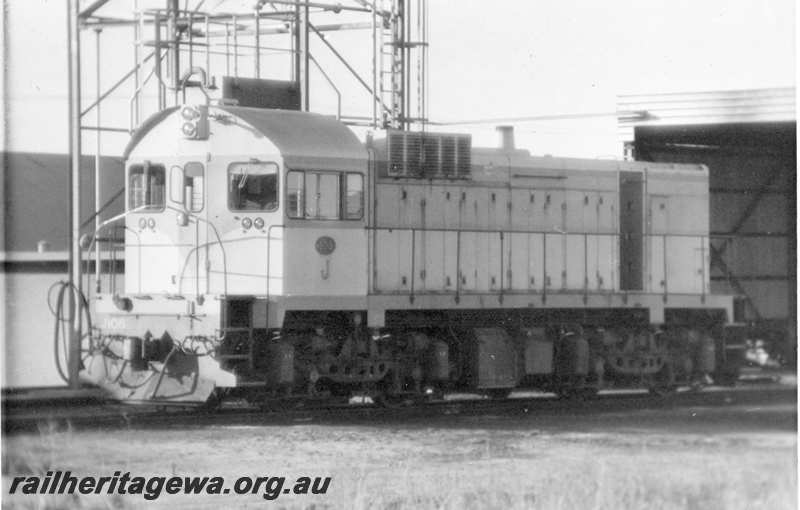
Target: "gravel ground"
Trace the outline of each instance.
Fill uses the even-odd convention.
[[[290,426],[216,426],[161,430],[49,431],[3,438],[3,492],[7,495],[11,477],[43,473],[49,470],[71,470],[74,474],[104,476],[119,470],[135,476],[224,476],[230,485],[240,476],[286,476],[288,488],[298,476],[333,477],[327,495],[283,495],[269,502],[259,494],[194,496],[164,494],[155,501],[145,501],[141,495],[53,496],[4,496],[3,508],[136,508],[154,506],[176,508],[501,508],[610,508],[784,509],[797,508],[797,437],[796,406],[790,403],[765,406],[742,406],[661,409],[622,413],[590,413],[508,416],[448,416],[383,423],[328,424],[301,420]]]

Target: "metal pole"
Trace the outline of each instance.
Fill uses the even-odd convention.
[[[411,126],[406,119],[410,116],[411,109],[410,100],[410,87],[411,67],[410,48],[406,43],[410,42],[411,38],[411,6],[409,0],[400,0],[402,16],[401,17],[401,29],[403,34],[402,55],[403,53],[402,63],[402,80],[404,80],[401,114],[401,129],[407,129]]]
[[[161,37],[160,16],[157,11],[154,15],[154,44],[156,53],[155,66],[154,72],[157,80],[158,100],[158,106],[159,112],[165,108],[165,99],[164,97],[165,93],[162,79],[161,58],[162,53],[161,48]]]
[[[134,60],[135,64],[134,69],[134,90],[138,90],[140,82],[140,76],[139,71],[140,67],[143,63],[140,59],[141,43],[141,39],[143,32],[143,16],[139,9],[139,0],[134,0],[134,9],[136,21],[134,25]],[[133,123],[138,129],[140,113],[140,101],[137,93],[134,100],[135,102],[133,118]]]
[[[297,89],[300,90],[300,4],[294,6],[294,23],[292,28],[293,30],[291,39],[292,41],[292,81],[297,82]],[[303,101],[301,92],[300,101]]]
[[[226,76],[230,76],[230,31],[229,24],[225,22],[225,52],[226,72]]]
[[[101,221],[100,215],[101,203],[101,135],[102,131],[98,129],[95,135],[95,166],[94,187],[95,233],[99,229]],[[99,129],[101,126],[101,67],[100,63],[101,53],[101,36],[102,28],[95,28],[96,40],[96,95],[95,124]],[[100,244],[95,241],[95,284],[96,292],[100,293]]]
[[[175,104],[179,104],[180,98],[180,36],[178,28],[178,19],[180,11],[179,0],[169,0],[168,5],[169,13],[168,17],[167,30],[168,51],[171,57],[169,68],[171,83],[174,92]]]
[[[207,78],[210,82],[211,72],[210,66],[211,62],[210,52],[211,40],[209,34],[209,17],[206,15],[204,19],[204,27],[206,44],[205,63],[205,70],[207,74],[208,78]]]
[[[188,68],[191,69],[194,63],[193,60],[193,47],[194,49],[193,40],[193,16],[190,12],[188,15],[188,27],[187,31],[188,43]],[[177,36],[176,38],[176,45],[177,43]]]
[[[373,77],[372,84],[373,95],[372,114],[372,123],[374,128],[378,127],[377,119],[378,95],[378,77],[379,71],[377,67],[377,18],[375,2],[372,7],[372,15],[371,32],[372,44],[372,73]]]
[[[260,79],[260,20],[259,9],[257,8],[254,15],[255,21],[255,27],[254,42],[255,50],[254,59],[255,77]]]
[[[77,297],[73,287],[82,292],[81,263],[81,252],[79,244],[80,230],[80,210],[81,200],[80,177],[81,141],[80,118],[80,43],[79,20],[79,0],[68,0],[68,56],[69,121],[68,125],[69,139],[70,195],[68,203],[70,222],[68,239],[69,253],[69,328],[70,334],[68,364],[68,376],[70,388],[78,389],[80,385],[78,378],[81,360],[80,334],[77,328]]]
[[[308,6],[300,6],[298,9],[298,16],[299,24],[298,29],[299,35],[297,51],[298,73],[298,79],[300,91],[301,107],[301,111],[309,111],[310,105],[309,74],[309,10]]]
[[[233,34],[234,54],[234,60],[233,58],[234,66],[234,76],[238,78],[238,30],[237,17],[233,15],[233,24],[234,30]]]

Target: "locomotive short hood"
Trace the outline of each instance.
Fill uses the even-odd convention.
[[[239,124],[236,119],[242,121],[269,140],[278,148],[287,166],[301,167],[317,161],[335,161],[357,167],[365,166],[368,156],[364,146],[347,126],[330,116],[298,111],[226,106],[211,106],[209,109],[212,123],[211,136],[214,136],[215,125],[220,126]],[[178,115],[179,107],[173,107],[164,110],[148,118],[133,135],[124,153],[125,160],[137,145],[158,125],[173,115]],[[226,115],[235,118],[225,120]]]

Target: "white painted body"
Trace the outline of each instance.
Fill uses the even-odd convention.
[[[184,207],[166,191],[166,208],[160,212],[131,212],[126,219],[126,292],[134,294],[167,294],[253,297],[259,300],[257,321],[265,327],[280,327],[286,310],[367,310],[371,325],[380,325],[386,309],[460,306],[451,296],[475,296],[481,306],[504,307],[503,296],[583,295],[573,306],[598,306],[619,294],[706,296],[709,288],[708,215],[708,170],[701,165],[674,165],[542,157],[533,157],[523,150],[473,149],[471,175],[465,179],[398,178],[368,173],[368,152],[346,127],[329,118],[297,112],[211,107],[208,140],[187,140],[180,136],[180,112],[175,110],[156,120],[132,147],[127,166],[148,160],[169,167],[193,161],[205,164],[204,207],[181,226],[177,217]],[[364,176],[364,216],[356,220],[293,219],[287,212],[288,171],[357,172]],[[620,289],[620,172],[641,172],[643,184],[642,289]],[[228,169],[232,162],[265,161],[278,168],[278,207],[271,211],[231,211],[228,206]],[[317,249],[320,238],[332,238],[335,248],[327,254]],[[243,228],[242,219],[263,220],[263,228]],[[139,226],[140,218],[155,220],[155,228]],[[606,301],[588,298],[606,295]]]
[[[166,193],[166,207],[160,212],[131,212],[126,219],[126,292],[137,294],[239,295],[276,298],[282,296],[365,296],[367,287],[367,236],[363,221],[319,221],[289,220],[285,215],[286,164],[280,148],[256,128],[243,120],[211,108],[210,135],[207,140],[187,140],[180,136],[181,113],[175,111],[159,122],[135,145],[128,158],[127,166],[148,161],[170,168],[193,160],[205,164],[205,204],[202,211],[190,214],[188,225],[179,225],[177,219],[184,206],[173,200],[169,188]],[[253,160],[277,164],[279,179],[279,200],[275,211],[231,211],[227,204],[228,165]],[[315,249],[315,241],[322,236],[329,236],[336,241],[336,250],[329,255],[320,255]],[[366,150],[363,150],[361,165],[333,164],[336,170],[366,172]],[[253,221],[259,218],[265,223],[263,228],[242,228],[242,220],[246,217]],[[139,227],[140,218],[155,220],[155,227]],[[224,115],[226,120],[221,122],[215,115]]]
[[[377,201],[373,292],[380,293],[496,293],[586,292],[601,293],[619,292],[619,171],[640,171],[644,177],[644,284],[641,292],[696,294],[708,293],[708,172],[702,165],[668,165],[531,157],[524,151],[482,151],[473,153],[473,173],[470,181],[380,178],[376,186]]]

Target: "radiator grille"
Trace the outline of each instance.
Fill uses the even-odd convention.
[[[387,136],[388,176],[426,178],[468,178],[470,174],[471,156],[471,135],[411,132],[399,131],[389,131]]]

